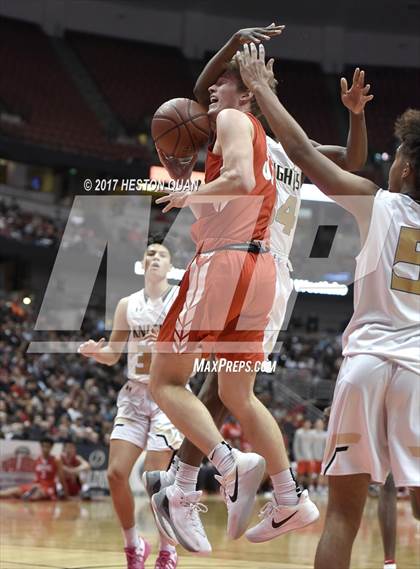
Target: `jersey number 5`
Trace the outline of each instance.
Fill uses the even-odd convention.
[[[139,375],[144,374],[149,374],[150,370],[152,354],[149,352],[142,352],[144,353],[140,353],[137,357],[137,363],[135,372]]]
[[[393,290],[397,290],[413,294],[420,294],[420,229],[416,229],[408,227],[401,227],[396,253],[393,264],[391,287]],[[402,276],[404,274],[409,276]]]
[[[283,225],[283,233],[289,236],[296,223],[296,216],[297,198],[294,196],[289,196],[285,202],[278,210],[275,219],[277,222]]]

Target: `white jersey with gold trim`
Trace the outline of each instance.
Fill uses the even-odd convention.
[[[179,292],[179,286],[171,286],[169,290],[161,297],[157,299],[152,299],[147,297],[143,289],[129,296],[127,308],[127,321],[130,328],[130,333],[128,341],[127,374],[129,379],[139,381],[143,383],[148,383],[151,358],[150,347],[148,351],[143,351],[144,347],[148,342],[144,339],[145,335],[153,331],[158,332],[169,310],[176,298]]]
[[[268,152],[274,164],[274,171],[276,183],[276,202],[273,222],[270,227],[271,243],[271,250],[277,255],[281,257],[288,258],[292,245],[297,223],[298,215],[301,203],[300,189],[302,185],[303,177],[302,171],[289,159],[282,145],[271,138],[267,135],[267,144]]]
[[[361,252],[357,258],[354,291],[354,313],[343,335],[343,355],[348,356],[362,354],[370,354],[390,360],[401,366],[420,374],[420,328],[419,324],[420,304],[420,205],[408,196],[379,190],[374,200],[371,220],[367,238]]]

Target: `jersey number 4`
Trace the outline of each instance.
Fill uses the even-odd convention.
[[[296,223],[296,218],[297,198],[294,196],[289,196],[282,206],[278,210],[275,217],[275,221],[283,225],[283,233],[289,236],[294,227]]]
[[[420,229],[405,227],[401,227],[400,234],[393,264],[391,287],[393,290],[397,290],[413,294],[420,294]]]

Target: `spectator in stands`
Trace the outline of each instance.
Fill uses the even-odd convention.
[[[312,471],[314,488],[322,493],[326,488],[326,482],[325,478],[321,473],[321,466],[326,444],[327,433],[325,429],[325,425],[323,419],[317,419],[314,424],[314,428],[312,432],[312,446],[313,466]]]
[[[313,450],[313,435],[311,429],[312,425],[310,420],[306,419],[301,428],[298,429],[295,434],[293,444],[293,451],[295,460],[297,463],[297,478],[300,486],[306,489],[310,486],[312,472]]]

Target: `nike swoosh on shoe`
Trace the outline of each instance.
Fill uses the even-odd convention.
[[[235,485],[233,495],[229,495],[230,500],[234,503],[237,500],[238,496],[238,466],[236,466],[235,479]]]
[[[279,522],[275,522],[273,517],[272,523],[272,527],[275,529],[279,528],[280,527],[297,514],[298,512],[296,511],[288,517]]]

